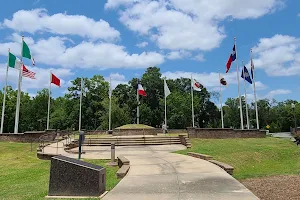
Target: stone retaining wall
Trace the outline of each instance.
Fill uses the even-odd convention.
[[[132,128],[134,129],[114,129],[113,131],[113,135],[116,136],[121,136],[138,135],[157,135],[158,133],[162,133],[161,129],[155,129],[157,128],[149,129],[136,129]]]
[[[187,128],[189,138],[206,138],[208,139],[213,138],[217,139],[234,138],[262,138],[266,136],[266,131],[253,129],[254,130],[237,130],[228,128],[224,129],[212,128]]]
[[[39,142],[39,138],[43,135],[47,134],[56,134],[55,130],[49,130],[47,131],[28,131],[28,132],[13,134],[15,133],[6,133],[0,134],[0,141],[20,142]]]

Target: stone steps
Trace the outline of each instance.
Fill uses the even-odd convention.
[[[110,143],[115,143],[116,146],[127,146],[146,145],[162,145],[177,144],[181,144],[180,138],[179,137],[169,136],[171,137],[165,136],[159,136],[149,137],[138,136],[134,137],[117,137],[97,138],[89,138],[85,140],[83,145],[88,146],[109,146],[112,144]]]

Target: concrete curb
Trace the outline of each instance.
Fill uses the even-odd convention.
[[[128,172],[130,168],[130,161],[123,156],[119,156],[118,159],[118,165],[120,168],[117,172],[117,178],[124,178]]]

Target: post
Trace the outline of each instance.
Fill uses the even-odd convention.
[[[83,78],[81,78],[81,86],[80,101],[79,116],[79,131],[81,131],[81,127],[82,113],[82,97],[83,93],[82,95],[83,91]]]
[[[111,144],[111,163],[114,163],[115,161],[115,144],[113,141]]]
[[[259,131],[259,125],[258,110],[257,104],[256,89],[255,76],[255,72],[254,65],[252,57],[252,49],[250,49],[251,65],[251,66],[253,73],[253,78],[254,94],[255,106],[256,114],[256,118],[257,128]]]
[[[10,48],[9,50],[8,48],[8,58],[6,72],[5,81],[4,94],[3,101],[2,112],[1,121],[1,125],[0,134],[4,133],[3,132],[4,120],[5,109],[6,99],[7,88],[8,76],[9,58]]]
[[[223,112],[222,97],[222,86],[220,81],[221,79],[221,75],[219,71],[219,77],[220,91],[220,97],[219,98],[221,110],[221,119],[222,127],[224,130],[224,123]]]
[[[165,103],[164,101],[165,105],[165,130],[164,130],[166,134],[167,130],[166,132],[167,128],[167,112],[166,97],[166,91],[164,91],[164,99]],[[166,78],[164,78],[164,88],[165,90],[166,82]]]
[[[111,76],[110,78],[110,82],[109,97],[109,132],[111,129],[111,103],[112,99],[111,101],[112,96],[112,92],[111,81]]]
[[[243,118],[242,104],[240,92],[240,85],[239,72],[238,57],[236,42],[236,37],[234,37],[234,42],[236,53],[236,61],[237,73],[238,89],[239,100],[240,108],[240,113],[241,127],[242,131],[244,129]]]
[[[297,125],[296,118],[295,109],[295,105],[293,102],[291,105],[293,110],[294,120],[294,129],[295,135],[297,132]]]
[[[242,61],[243,70],[244,84],[245,97],[246,111],[247,126],[248,131],[250,128],[249,120],[248,111],[247,97],[246,82],[245,77],[244,62]]]
[[[85,138],[84,137],[84,133],[85,132],[81,131],[79,133],[79,145],[78,156],[78,160],[82,159],[81,158],[82,148],[82,144]]]
[[[47,130],[49,130],[49,126],[50,114],[50,110],[51,96],[51,89],[52,75],[51,70],[50,72],[50,76],[49,91],[48,105],[48,109],[47,122]]]
[[[137,124],[139,124],[139,100],[138,87],[140,85],[137,85]],[[138,83],[136,84],[139,84],[139,80]]]
[[[192,121],[193,129],[195,127],[194,114],[194,110],[193,95],[193,84],[194,82],[191,74],[191,91],[192,105]]]
[[[23,46],[24,36],[22,36],[22,43],[21,58],[20,57],[21,62],[21,66],[19,70],[19,73],[18,88],[17,103],[16,107],[15,122],[14,133],[17,134],[18,132],[19,116],[20,106],[21,90],[22,73],[23,69],[23,64],[22,60],[23,54]]]

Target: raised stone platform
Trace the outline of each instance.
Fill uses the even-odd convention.
[[[187,128],[189,138],[204,138],[209,139],[214,138],[218,139],[235,138],[264,138],[266,135],[266,131],[264,130],[259,130],[255,129],[249,130],[245,129],[245,130],[236,129],[224,128],[225,129],[217,128]]]

